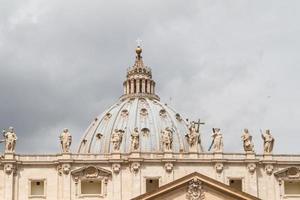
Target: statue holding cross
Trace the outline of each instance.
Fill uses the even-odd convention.
[[[201,139],[200,134],[200,125],[206,124],[205,123],[200,121],[200,119],[199,118],[198,122],[192,121],[189,126],[189,131],[185,136],[189,145],[190,149],[190,151],[197,151],[198,143],[200,146],[201,152],[202,150]]]

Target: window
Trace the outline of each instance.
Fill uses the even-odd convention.
[[[102,185],[102,181],[100,180],[82,180],[81,183],[81,194],[84,195],[101,195],[102,191],[101,187]]]
[[[242,179],[230,179],[229,182],[229,186],[235,189],[242,191]]]
[[[298,181],[285,181],[284,184],[284,190],[285,194],[289,195],[293,194],[291,195],[300,195],[300,182]]]
[[[30,197],[44,197],[45,195],[45,180],[41,179],[42,180],[30,180],[29,186],[30,190],[29,191]]]
[[[146,192],[150,192],[155,190],[159,188],[159,179],[157,178],[150,178],[146,179]]]

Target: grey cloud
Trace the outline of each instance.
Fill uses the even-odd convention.
[[[201,118],[207,122],[202,131],[205,147],[210,141],[210,131],[213,126],[221,127],[224,133],[226,151],[241,152],[240,135],[243,128],[248,127],[254,136],[257,151],[261,152],[260,128],[270,128],[276,138],[275,152],[280,153],[299,153],[296,140],[299,130],[297,123],[300,118],[300,110],[298,104],[300,98],[299,81],[298,77],[300,60],[297,54],[300,50],[298,1],[254,1],[142,1],[41,1],[4,1],[0,7],[0,125],[3,129],[11,125],[15,127],[19,138],[17,148],[18,152],[42,153],[51,152],[58,152],[58,136],[63,127],[68,127],[74,136],[74,151],[82,134],[92,119],[116,101],[122,93],[122,83],[125,77],[126,68],[133,65],[135,41],[139,36],[143,41],[145,63],[152,67],[157,86],[157,92],[163,100],[190,119]]]

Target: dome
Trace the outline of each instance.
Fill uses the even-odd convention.
[[[152,73],[150,68],[144,66],[141,55],[142,50],[139,46],[136,51],[137,53],[135,65],[128,69],[126,79],[123,84],[124,88],[124,93],[120,98],[119,102],[115,104],[94,119],[84,134],[78,149],[78,153],[85,154],[91,153],[94,154],[105,154],[117,152],[120,153],[129,153],[134,151],[141,152],[162,152],[166,151],[173,152],[188,152],[189,148],[186,135],[189,131],[189,123],[178,113],[166,104],[161,103],[159,98],[155,93],[155,83],[152,79]],[[202,150],[201,144],[196,147],[198,152]]]

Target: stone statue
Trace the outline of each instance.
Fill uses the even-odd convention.
[[[172,150],[173,134],[172,130],[168,127],[161,131],[162,134],[161,135],[161,140],[164,152],[165,151],[170,151]]]
[[[196,122],[191,122],[190,124],[189,131],[185,136],[187,139],[187,141],[190,147],[192,147],[196,146],[201,143],[199,131],[199,126],[197,129],[195,123]]]
[[[135,128],[131,135],[131,150],[138,150],[139,146],[139,135],[138,128]]]
[[[17,137],[13,127],[9,127],[8,130],[3,130],[4,141],[3,139],[1,142],[5,142],[5,152],[7,153],[11,153],[15,152],[15,149]]]
[[[119,151],[122,141],[124,131],[120,129],[115,129],[112,135],[111,140],[111,141],[113,145],[113,150],[115,151]]]
[[[272,153],[275,139],[273,137],[271,134],[269,128],[268,131],[267,129],[263,135],[262,133],[262,137],[264,141],[264,153],[268,154]]]
[[[254,145],[252,141],[252,136],[250,134],[248,129],[244,129],[244,131],[241,137],[242,138],[244,150],[247,152],[254,152]]]
[[[63,131],[60,136],[60,140],[63,154],[64,153],[68,153],[70,152],[70,148],[72,141],[72,137],[68,129],[66,128],[64,129],[63,130]]]
[[[212,147],[213,148],[213,152],[219,152],[217,153],[223,152],[223,138],[222,133],[221,133],[219,128],[214,128],[212,129],[213,131],[212,136],[213,140],[209,148],[209,152],[210,151]]]

